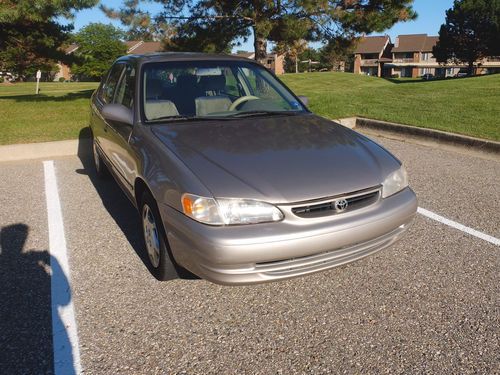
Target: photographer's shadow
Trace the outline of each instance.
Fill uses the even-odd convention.
[[[19,223],[2,227],[0,233],[0,374],[46,374],[54,372],[54,350],[59,354],[55,358],[65,363],[58,363],[58,368],[64,368],[67,374],[74,374],[72,347],[65,326],[59,317],[59,309],[71,302],[71,290],[67,279],[56,258],[52,257],[47,250],[24,250],[29,228],[25,223]],[[57,283],[51,294],[51,276]]]

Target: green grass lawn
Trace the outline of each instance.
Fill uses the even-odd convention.
[[[495,75],[467,78],[429,81],[413,80],[389,80],[346,73],[324,72],[316,73],[285,74],[282,79],[297,95],[306,95],[309,99],[309,107],[315,113],[333,119],[355,116],[364,117],[436,129],[488,139],[500,140],[500,75]]]
[[[70,139],[78,138],[79,133],[82,128],[88,125],[89,113],[89,99],[98,84],[94,83],[40,83],[40,95],[34,95],[36,83],[17,83],[12,85],[0,85],[0,144],[26,143]]]
[[[299,95],[308,95],[310,109],[318,114],[332,119],[355,116],[359,116],[431,128],[496,140],[500,140],[500,75],[437,81],[421,81],[415,80],[395,81],[343,73],[324,72],[316,73],[287,74],[282,77],[283,81]],[[89,111],[89,98],[98,83],[40,83],[41,95],[34,95],[35,83],[17,83],[13,85],[0,85],[0,144],[39,142],[77,138],[82,128],[88,125]]]

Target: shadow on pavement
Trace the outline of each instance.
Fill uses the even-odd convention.
[[[29,250],[24,249],[29,230],[27,224],[20,223],[0,228],[0,374],[52,374],[54,370],[52,323],[58,330],[58,342],[64,352],[65,358],[69,363],[73,362],[70,343],[64,325],[56,313],[52,322],[51,294],[51,274],[57,274],[58,281],[62,283],[61,288],[69,291],[69,285],[56,258],[50,256],[49,251]],[[71,300],[62,300],[60,307],[68,304]]]
[[[147,269],[151,272],[150,264],[142,238],[141,229],[142,224],[138,212],[112,177],[110,176],[104,179],[98,177],[93,164],[91,133],[88,127],[81,130],[79,137],[78,156],[83,166],[83,170],[77,170],[77,173],[86,174],[94,186],[104,206],[119,227],[138,256],[142,261]],[[196,277],[188,272],[183,272],[179,275],[171,275],[171,279],[184,278],[192,279]]]

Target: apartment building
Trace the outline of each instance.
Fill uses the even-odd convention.
[[[456,68],[452,67],[445,68],[437,62],[432,53],[433,48],[436,44],[439,38],[438,36],[429,36],[426,34],[413,34],[409,35],[399,35],[396,39],[393,47],[391,51],[392,57],[392,61],[387,65],[391,70],[391,75],[396,75],[400,77],[410,77],[415,78],[427,74],[431,74],[435,76],[443,77],[456,74]]]
[[[387,36],[372,36],[362,37],[357,44],[354,54],[354,73],[380,77],[390,74],[384,67],[384,64],[391,61],[390,54],[391,44],[390,37],[386,35]]]
[[[399,35],[392,45],[389,36],[371,36],[362,38],[358,44],[354,54],[354,73],[383,77],[393,76],[415,78],[420,77],[426,74],[431,74],[436,77],[448,77],[457,75],[460,71],[467,71],[467,64],[459,63],[450,63],[443,65],[437,62],[432,52],[433,48],[438,41],[439,37],[425,34],[411,34],[407,35]],[[475,63],[475,74],[486,74],[500,72],[500,57],[488,57]]]

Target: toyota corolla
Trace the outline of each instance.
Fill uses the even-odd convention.
[[[173,270],[186,270],[213,282],[223,284],[250,284],[289,278],[324,270],[360,259],[393,244],[407,229],[418,208],[415,194],[408,186],[407,174],[400,161],[382,147],[361,134],[313,114],[307,108],[307,98],[296,96],[272,73],[254,61],[233,56],[183,53],[124,56],[115,62],[92,97],[91,108],[94,163],[99,176],[111,173],[141,215],[144,245],[154,277],[166,280]]]

